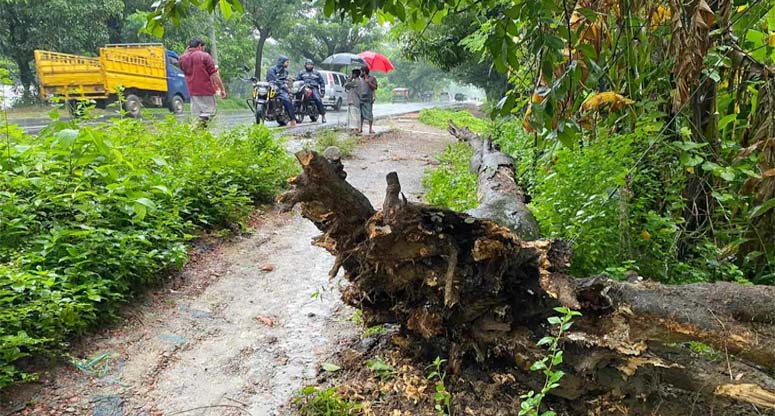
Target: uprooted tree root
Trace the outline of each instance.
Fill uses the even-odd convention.
[[[478,148],[471,166],[479,175],[480,202],[479,217],[406,201],[396,173],[387,175],[387,193],[381,210],[376,211],[365,196],[349,184],[339,159],[301,150],[296,156],[305,171],[289,181],[295,187],[278,198],[287,210],[300,203],[302,214],[324,233],[313,241],[337,257],[330,276],[334,277],[342,267],[348,284],[341,295],[346,303],[362,309],[367,324],[396,323],[418,344],[448,358],[451,372],[459,375],[465,362],[467,368],[515,367],[527,372],[531,364],[545,354],[535,343],[554,331],[545,319],[555,314],[553,307],[566,306],[583,312],[564,340],[565,360],[560,368],[567,374],[552,394],[567,400],[591,400],[612,396],[646,399],[669,388],[702,396],[705,403],[722,403],[735,409],[770,409],[775,409],[775,287],[748,286],[726,283],[668,286],[651,282],[619,282],[600,276],[576,280],[566,274],[571,254],[567,244],[558,240],[523,240],[520,235],[537,236],[537,227],[522,201],[522,191],[515,185],[513,162],[489,142],[451,124],[450,132]],[[688,341],[701,342],[722,353],[722,358],[711,363],[676,345]],[[512,210],[504,218],[496,208],[507,206]],[[664,403],[684,396],[660,397]]]

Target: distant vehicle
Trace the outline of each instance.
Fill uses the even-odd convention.
[[[172,112],[178,114],[183,112],[185,102],[191,101],[183,72],[179,67],[177,54],[164,48],[162,44],[110,44],[102,47],[98,58],[40,50],[34,50],[37,72],[42,94],[48,97],[61,97],[66,100],[71,111],[75,110],[76,100],[94,100],[98,108],[103,108],[109,103],[117,100],[117,89],[123,88],[124,101],[123,106],[130,117],[139,117],[142,106],[166,107]]]
[[[392,94],[391,103],[405,103],[409,101],[409,90],[406,88],[395,88],[392,90]]]
[[[338,72],[323,70],[319,70],[320,73],[323,77],[326,83],[325,88],[325,95],[322,97],[322,101],[325,106],[333,108],[336,111],[340,111],[343,105],[347,105],[347,95],[344,87],[347,77],[345,74]]]
[[[441,92],[439,95],[439,100],[442,102],[449,102],[450,100],[450,96],[448,92]]]
[[[461,102],[459,101],[464,101],[467,99],[466,95],[465,95],[461,93],[456,93],[454,97],[455,101]]]
[[[428,102],[432,101],[433,96],[433,92],[429,91],[426,91],[421,94],[421,100],[424,102]]]

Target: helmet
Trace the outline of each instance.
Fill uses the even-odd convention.
[[[283,55],[280,55],[278,58],[278,64],[282,65],[283,64],[287,61],[289,60],[289,58]]]
[[[305,66],[308,65],[313,65],[314,67],[314,63],[312,59],[306,59],[305,62]]]

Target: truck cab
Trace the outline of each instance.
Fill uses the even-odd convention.
[[[179,58],[178,54],[170,50],[166,50],[166,58],[167,63],[166,67],[167,79],[167,96],[165,101],[168,103],[168,106],[173,113],[182,113],[183,109],[183,104],[190,102],[190,96],[185,79],[185,76],[179,65]]]

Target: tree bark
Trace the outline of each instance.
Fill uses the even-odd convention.
[[[217,65],[219,61],[218,56],[218,52],[215,23],[215,16],[212,12],[209,16],[209,30],[210,54],[213,59]]]
[[[469,144],[475,152],[471,160],[470,167],[471,172],[478,175],[478,198],[479,206],[467,213],[475,217],[490,219],[509,228],[525,240],[535,240],[540,236],[538,223],[526,205],[524,192],[517,184],[515,178],[516,167],[512,158],[501,152],[497,146],[490,141],[482,138],[465,128],[458,127],[450,119],[448,131],[460,141]]]
[[[261,76],[263,55],[263,51],[265,43],[269,36],[262,31],[259,37],[256,49],[255,71],[255,75],[256,79],[261,80]]]
[[[23,87],[23,98],[25,102],[30,102],[33,96],[32,92],[31,87],[34,81],[34,76],[30,65],[30,61],[26,59],[22,58],[16,58],[15,61],[19,69],[20,81]]]
[[[364,195],[350,185],[335,152],[329,152],[330,159],[308,150],[296,154],[305,172],[289,181],[295,187],[278,198],[285,210],[300,204],[302,213],[324,233],[313,242],[336,256],[332,277],[342,268],[348,285],[341,295],[346,304],[361,308],[367,324],[395,322],[420,345],[438,355],[449,357],[452,371],[475,362],[483,368],[497,368],[507,363],[528,370],[531,363],[547,354],[535,343],[557,329],[545,323],[558,305],[582,311],[564,338],[565,361],[559,366],[567,375],[551,394],[568,399],[591,398],[617,394],[640,399],[665,386],[716,400],[738,400],[761,407],[775,408],[775,347],[775,288],[724,283],[668,286],[653,282],[619,282],[600,276],[577,280],[565,274],[572,257],[567,243],[557,240],[524,241],[515,231],[494,221],[431,206],[406,202],[396,173],[389,173],[382,210],[376,212]],[[508,206],[525,208],[508,163],[499,156],[487,155],[497,150],[483,144],[472,163],[480,173],[480,186],[489,187],[482,202],[512,198]],[[691,340],[721,353],[724,359],[708,362],[681,345]],[[451,125],[451,131],[476,146],[482,139]]]

